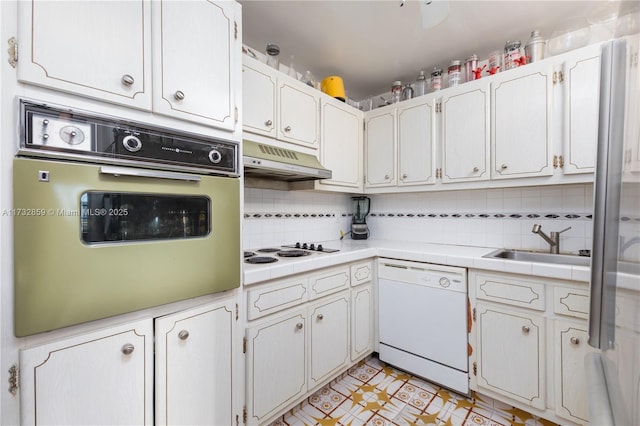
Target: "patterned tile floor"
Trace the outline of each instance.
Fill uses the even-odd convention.
[[[375,357],[371,357],[353,367],[339,378],[319,390],[303,402],[272,423],[271,426],[305,426],[309,425],[331,426],[426,425],[449,426],[485,425],[494,426],[549,426],[553,424],[521,410],[480,395],[473,395],[473,399],[469,399],[384,364]]]

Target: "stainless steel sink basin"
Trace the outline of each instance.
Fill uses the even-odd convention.
[[[573,255],[559,254],[543,253],[527,251],[503,249],[499,249],[482,257],[489,258],[513,260],[518,261],[540,263],[546,263],[566,265],[585,266],[590,266],[590,257]]]

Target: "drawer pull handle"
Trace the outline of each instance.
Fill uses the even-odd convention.
[[[301,330],[303,328],[303,324],[301,323],[297,323],[296,325],[296,329]]]
[[[181,330],[178,335],[179,339],[184,341],[188,339],[190,334],[189,333],[187,330]]]
[[[133,85],[135,81],[133,77],[131,75],[127,74],[124,74],[122,78],[122,83],[127,86],[131,86]]]
[[[528,334],[530,330],[531,329],[527,326],[522,326],[522,330],[524,334]]]
[[[579,338],[578,338],[574,336],[570,338],[570,342],[575,345],[579,345],[580,341]]]
[[[318,314],[317,319],[319,320],[323,320],[324,317],[323,314]]]
[[[129,355],[133,352],[135,348],[133,344],[128,343],[124,345],[123,345],[121,349],[121,352],[125,355]]]

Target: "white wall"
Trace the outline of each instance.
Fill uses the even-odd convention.
[[[537,187],[375,195],[371,196],[371,215],[367,218],[372,238],[415,241],[449,244],[546,250],[549,245],[531,231],[534,223],[541,224],[545,233],[572,227],[561,235],[561,251],[577,253],[581,249],[591,249],[593,189],[590,184]],[[305,192],[247,189],[245,196],[244,245],[246,249],[299,241],[320,241],[338,239],[340,230],[349,231],[351,202],[349,195]],[[335,215],[327,217],[327,213]]]

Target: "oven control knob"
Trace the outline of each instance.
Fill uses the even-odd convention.
[[[139,151],[142,147],[142,143],[139,138],[133,135],[128,135],[123,138],[122,143],[122,144],[127,151],[131,152],[135,152]]]
[[[219,163],[222,159],[222,154],[216,149],[214,149],[210,151],[208,155],[210,161],[215,164]]]
[[[449,278],[445,277],[441,277],[439,281],[440,286],[446,288],[447,288],[450,286],[450,282]]]

